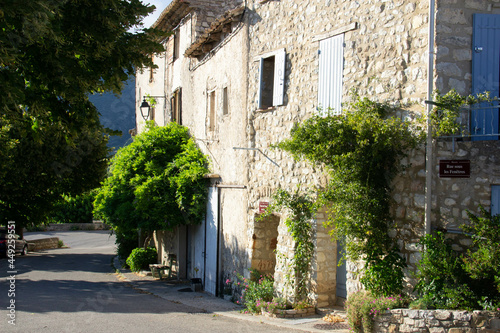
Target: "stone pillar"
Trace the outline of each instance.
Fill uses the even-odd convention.
[[[332,240],[329,234],[330,228],[325,228],[323,224],[326,220],[325,212],[321,211],[317,213],[316,220],[315,255],[314,255],[312,271],[312,295],[316,300],[316,307],[326,307],[336,305],[336,282],[337,260],[337,245],[336,241]]]

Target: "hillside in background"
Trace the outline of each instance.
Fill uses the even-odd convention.
[[[90,100],[98,109],[101,115],[100,119],[103,126],[114,130],[118,130],[122,132],[122,136],[112,136],[107,144],[115,151],[131,142],[131,135],[129,134],[129,130],[135,128],[135,114],[134,110],[135,106],[135,79],[133,76],[125,85],[121,95],[117,96],[111,93],[99,94],[90,96]]]

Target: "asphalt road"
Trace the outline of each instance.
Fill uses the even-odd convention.
[[[201,313],[198,309],[140,292],[129,287],[127,283],[120,281],[111,269],[111,262],[114,256],[114,238],[106,231],[75,231],[71,232],[44,232],[44,236],[58,236],[69,248],[57,249],[30,253],[25,256],[16,256],[13,269],[6,258],[0,259],[0,332],[106,332],[110,331],[123,332],[252,332],[289,332],[289,329],[207,313]],[[28,233],[24,236],[28,239],[35,239],[40,233]]]

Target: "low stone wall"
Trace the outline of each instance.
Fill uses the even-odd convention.
[[[262,314],[268,317],[277,318],[299,318],[310,317],[316,314],[316,312],[315,308],[311,307],[312,308],[298,309],[297,310],[293,309],[285,310],[281,309],[277,309],[272,312],[264,311],[264,309],[262,310]]]
[[[471,312],[467,311],[429,310],[392,309],[388,311],[384,314],[376,317],[373,332],[382,333],[412,332],[445,333],[500,333],[500,312],[480,311],[475,311]]]
[[[95,221],[92,223],[63,223],[59,224],[51,223],[47,225],[41,225],[37,228],[44,231],[62,231],[85,230],[110,230],[109,226],[101,221]]]
[[[59,242],[59,238],[57,237],[52,237],[48,238],[38,239],[32,240],[28,240],[28,251],[32,252],[34,251],[38,251],[48,249],[53,249],[58,248]]]

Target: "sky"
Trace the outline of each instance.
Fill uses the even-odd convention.
[[[149,4],[153,5],[157,8],[154,12],[144,19],[143,24],[144,22],[144,27],[149,28],[156,20],[165,8],[170,4],[171,0],[143,0],[141,1],[145,4]]]

